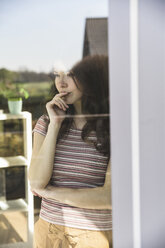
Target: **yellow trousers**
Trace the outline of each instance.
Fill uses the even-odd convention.
[[[34,248],[112,248],[112,230],[106,231],[98,231],[79,229],[53,224],[43,220],[44,219],[39,218],[34,227]]]

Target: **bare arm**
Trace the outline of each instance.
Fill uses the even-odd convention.
[[[56,147],[57,138],[61,125],[62,121],[64,120],[65,116],[66,107],[68,107],[61,98],[63,96],[67,94],[65,93],[59,93],[61,94],[56,94],[54,98],[49,102],[46,105],[47,110],[50,120],[46,136],[44,136],[38,133],[34,133],[33,151],[29,170],[28,172],[28,176],[32,190],[40,189],[44,189],[47,185],[48,184],[52,174],[53,168],[55,151]]]
[[[110,165],[110,161],[107,168],[107,169],[105,181],[104,186],[100,187],[92,188],[77,189],[65,188],[60,188],[48,185],[44,190],[37,190],[36,192],[41,196],[46,198],[55,199],[59,201],[60,202],[71,205],[77,207],[95,209],[112,209],[111,200],[111,190]]]
[[[48,184],[52,174],[54,159],[57,137],[60,126],[58,125],[49,124],[48,129],[46,136],[44,136],[38,133],[34,133],[33,151],[29,170],[29,175],[28,175],[30,182],[31,188],[34,189],[40,188],[41,189],[45,188],[47,184]]]

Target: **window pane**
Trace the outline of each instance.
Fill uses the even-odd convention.
[[[5,47],[1,57],[0,70],[0,84],[1,90],[0,107],[7,116],[7,120],[0,120],[0,157],[0,169],[5,171],[5,202],[23,200],[30,206],[26,211],[28,219],[29,210],[33,205],[28,195],[34,195],[34,217],[35,230],[37,233],[37,227],[51,222],[52,234],[58,225],[74,229],[78,232],[82,230],[82,237],[87,229],[90,234],[87,243],[99,247],[112,243],[112,218],[110,164],[110,119],[109,96],[109,74],[108,69],[109,65],[108,50],[108,0],[55,1],[51,0],[45,1],[21,1],[16,0],[15,3],[0,3],[3,10],[3,23],[0,28],[2,34],[1,47]],[[26,111],[32,113],[32,125],[27,117],[23,117],[23,121],[19,119],[19,115],[26,115]],[[23,242],[32,242],[30,221],[28,223],[27,231],[29,239]],[[97,243],[94,237],[95,231],[99,231]],[[81,247],[85,247],[84,238],[79,241]],[[27,132],[32,126],[32,132],[28,138]],[[32,150],[32,156],[30,162],[28,155]],[[17,107],[22,104],[21,113]],[[9,40],[13,40],[11,48]],[[2,218],[3,216],[3,200],[2,202]],[[33,147],[30,142],[32,137]],[[41,241],[35,240],[36,244]]]

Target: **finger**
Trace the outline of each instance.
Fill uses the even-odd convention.
[[[68,106],[67,105],[60,97],[56,97],[54,100],[58,101],[58,102],[61,106],[64,111],[66,111],[66,108],[70,107]]]
[[[66,92],[63,92],[58,94],[55,96],[60,96],[58,97],[64,96],[70,93]]]
[[[61,103],[59,99],[57,100],[56,101],[55,99],[56,103],[57,101],[60,106],[62,110],[66,111],[66,109],[62,102]]]
[[[69,107],[65,102],[63,99],[59,98],[57,99],[66,107],[64,108],[69,108]]]
[[[62,105],[58,100],[54,99],[54,104],[56,105],[61,109],[63,109],[63,106]]]
[[[52,100],[51,102],[54,103],[55,100],[57,104],[57,101],[59,105],[60,103],[60,107],[58,104],[59,107],[65,111],[67,110],[65,109],[70,107],[64,102],[64,99],[63,101],[61,97],[63,96],[60,97],[61,94],[65,94],[65,95],[69,93],[62,93],[60,94],[55,95],[55,96]]]

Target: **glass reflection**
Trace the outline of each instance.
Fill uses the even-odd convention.
[[[34,196],[35,224],[35,231],[33,236],[36,244],[40,245],[36,236],[40,235],[44,236],[48,224],[50,224],[53,239],[48,242],[66,247],[72,245],[88,246],[103,247],[112,247],[112,214],[110,184],[110,139],[108,61],[107,28],[107,1],[95,1],[95,11],[93,7],[93,1],[84,2],[80,1],[78,5],[74,2],[59,3],[50,0],[46,6],[44,1],[40,1],[40,5],[30,1],[16,7],[21,10],[19,17],[17,9],[13,9],[14,16],[18,17],[20,25],[24,23],[23,29],[19,29],[19,25],[13,17],[13,23],[19,30],[16,35],[12,35],[16,45],[12,49],[16,51],[18,46],[22,52],[14,56],[14,65],[9,55],[8,64],[3,63],[8,69],[5,75],[5,83],[10,79],[12,83],[20,85],[29,92],[30,97],[23,102],[23,111],[28,111],[32,113],[33,143],[33,152],[28,173],[32,192]],[[24,165],[5,169],[6,178],[7,200],[23,198],[29,193],[26,183],[27,175]],[[1,157],[24,155],[23,141],[19,133],[23,131],[20,125],[16,131],[13,122],[9,120],[11,127],[8,136],[5,136],[4,124],[0,124],[1,131],[0,135],[1,141],[5,141],[4,145],[0,144]],[[0,107],[8,114],[7,102],[2,96],[0,100]],[[8,26],[13,30],[11,22],[6,19],[5,30]],[[49,13],[48,21],[42,22],[43,16]],[[82,237],[78,242],[75,237],[71,238],[73,231],[75,236]],[[1,218],[0,225],[3,224],[4,213],[1,212]],[[22,235],[20,229],[14,228],[18,235]],[[30,19],[34,24],[25,28]],[[39,230],[41,225],[45,227],[42,234]],[[27,18],[28,8],[33,14]],[[83,239],[87,229],[89,238]],[[30,63],[26,60],[24,65],[24,58],[28,58],[30,54]],[[66,237],[63,232],[66,227],[68,231]],[[30,242],[30,236],[22,242]],[[22,55],[21,59],[18,63],[16,58]],[[68,9],[72,18],[68,19]],[[28,38],[22,30],[27,30]],[[17,186],[13,178],[18,178]],[[0,83],[3,77],[0,70]],[[29,210],[32,206],[32,202],[29,202]],[[80,53],[80,46],[82,51],[82,60]],[[10,5],[9,10],[15,7]],[[6,42],[6,55],[8,51]],[[14,242],[8,237],[10,243]],[[42,18],[38,12],[39,8]],[[0,236],[0,243],[3,238]],[[16,41],[16,36],[20,38]],[[76,45],[81,41],[81,45]],[[96,230],[98,234],[95,238]],[[21,242],[19,238],[16,242]]]

